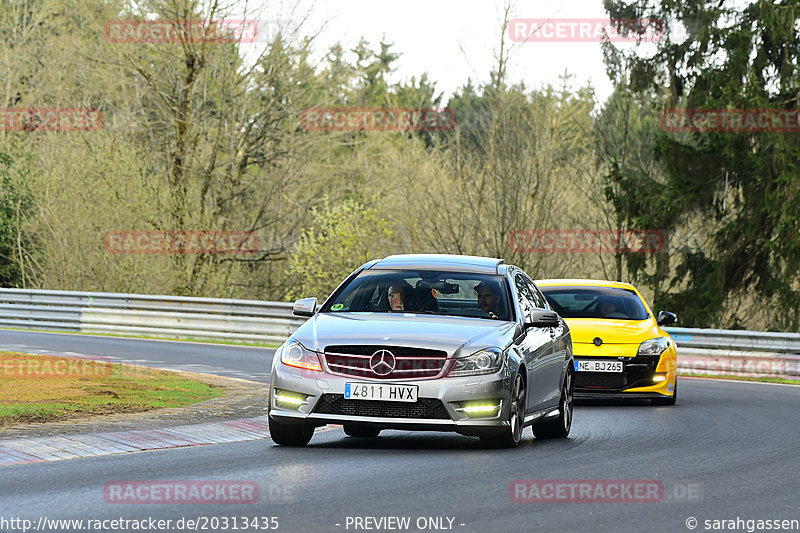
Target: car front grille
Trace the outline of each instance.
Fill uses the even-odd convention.
[[[591,372],[577,372],[575,379],[575,388],[596,388],[619,389],[624,388],[627,383],[626,375],[619,373]]]
[[[597,372],[575,372],[575,389],[619,391],[629,388],[653,385],[652,379],[659,361],[659,356],[638,356],[627,358],[622,358],[623,364],[623,373]]]
[[[347,400],[340,394],[323,394],[312,412],[320,414],[345,415],[386,418],[450,419],[444,406],[440,400],[428,398],[419,398],[417,402],[403,402],[368,400]]]
[[[434,379],[443,375],[447,365],[447,353],[443,351],[409,347],[362,345],[334,345],[325,347],[324,352],[325,363],[329,372],[342,375],[373,379]],[[386,355],[387,362],[393,362],[394,368],[388,372],[384,372],[390,367],[374,365],[379,362],[380,355],[373,359],[373,355],[388,352],[392,355]]]

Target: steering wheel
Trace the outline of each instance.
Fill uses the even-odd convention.
[[[432,300],[428,302],[423,306],[421,307],[420,312],[425,313],[430,312],[435,313],[439,313],[440,307],[437,299],[433,298]]]
[[[478,308],[462,308],[457,310],[457,313],[451,313],[458,316],[470,317],[485,318],[491,318],[491,315],[486,311],[482,309]]]

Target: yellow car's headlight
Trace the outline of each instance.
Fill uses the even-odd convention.
[[[671,339],[668,337],[659,337],[651,339],[645,341],[640,344],[637,355],[654,356],[660,355],[671,346]]]

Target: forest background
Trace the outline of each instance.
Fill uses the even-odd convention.
[[[654,310],[676,311],[683,326],[797,331],[800,326],[800,134],[796,131],[671,131],[663,126],[663,112],[674,109],[800,109],[800,0],[741,2],[693,0],[604,0],[610,18],[660,20],[667,30],[645,53],[604,41],[605,67],[616,88],[606,102],[598,102],[591,86],[573,87],[568,72],[553,86],[525,87],[508,71],[510,2],[497,28],[496,64],[483,84],[470,80],[446,100],[425,72],[400,82],[388,82],[399,56],[390,42],[362,42],[352,50],[336,44],[320,55],[313,32],[300,17],[273,33],[259,58],[244,58],[237,42],[132,43],[109,40],[108,21],[139,19],[216,21],[230,16],[233,6],[210,0],[4,0],[0,8],[0,109],[87,108],[102,113],[101,128],[60,132],[0,127],[0,285],[10,287],[284,300],[308,296],[325,297],[350,271],[371,259],[397,253],[450,253],[500,257],[525,269],[533,278],[601,278],[633,282],[644,291]],[[128,231],[247,231],[258,235],[257,250],[239,254],[109,254],[107,232]],[[399,108],[449,108],[455,127],[434,131],[321,131],[303,126],[303,112],[312,108]],[[657,249],[532,253],[515,241],[523,231],[656,231],[664,240]]]

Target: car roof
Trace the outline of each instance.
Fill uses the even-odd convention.
[[[568,286],[585,286],[602,287],[628,289],[635,290],[634,286],[628,283],[605,280],[579,279],[543,279],[541,280],[535,280],[534,283],[539,287]]]
[[[376,262],[367,268],[373,270],[397,270],[401,269],[418,270],[433,270],[490,274],[497,275],[503,273],[504,259],[473,256],[441,254],[403,254],[389,256]]]

